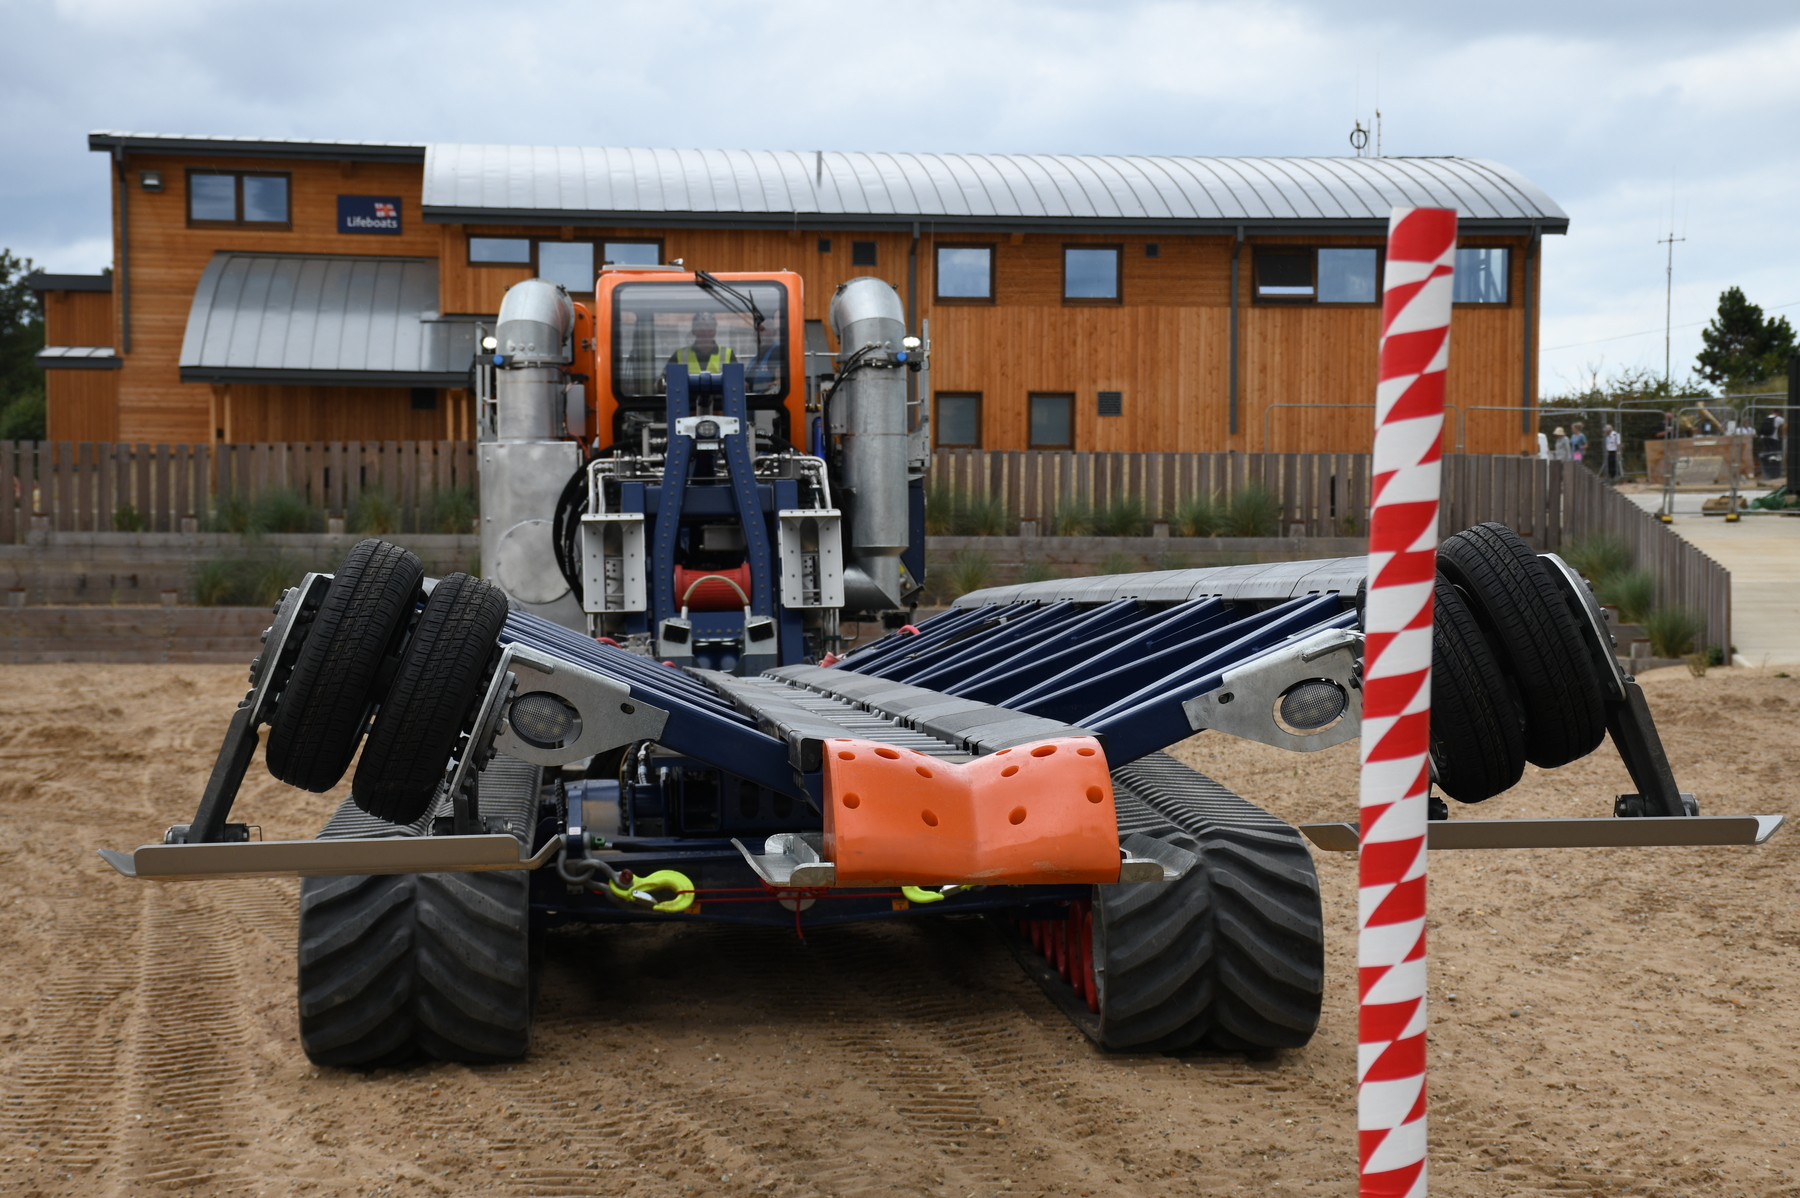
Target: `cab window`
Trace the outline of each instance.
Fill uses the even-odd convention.
[[[612,383],[617,400],[628,405],[660,400],[665,393],[667,368],[678,361],[692,372],[718,372],[729,361],[744,364],[747,392],[753,401],[782,399],[788,392],[787,290],[783,284],[769,281],[732,281],[718,290],[708,290],[691,281],[622,283],[613,291]]]

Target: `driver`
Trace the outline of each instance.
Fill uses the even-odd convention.
[[[684,365],[691,375],[703,372],[714,374],[720,373],[723,364],[735,360],[732,350],[719,344],[717,338],[718,318],[710,312],[701,312],[693,316],[690,327],[693,340],[690,345],[671,354],[668,365]]]

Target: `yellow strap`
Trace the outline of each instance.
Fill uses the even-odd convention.
[[[691,907],[695,901],[694,885],[688,877],[678,871],[664,869],[646,876],[636,877],[629,888],[619,886],[616,882],[608,880],[608,889],[615,898],[623,902],[640,905],[649,902],[652,910],[663,913],[680,913]],[[662,901],[654,901],[655,894],[667,891],[671,897]]]

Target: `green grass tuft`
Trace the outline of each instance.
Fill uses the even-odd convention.
[[[1630,570],[1633,563],[1631,550],[1623,538],[1608,533],[1594,533],[1569,544],[1560,555],[1575,570],[1597,586],[1614,576]]]
[[[1657,590],[1656,579],[1646,571],[1626,570],[1609,575],[1595,584],[1595,594],[1601,603],[1617,607],[1621,622],[1628,624],[1644,624],[1655,606]]]
[[[1177,510],[1173,523],[1177,535],[1192,537],[1214,537],[1225,522],[1223,506],[1216,494],[1211,496],[1195,496],[1182,503]]]
[[[1250,483],[1232,495],[1227,503],[1220,533],[1227,536],[1258,537],[1270,537],[1279,535],[1281,508],[1280,501],[1265,487],[1258,483]]]
[[[418,530],[425,533],[448,534],[466,534],[474,531],[477,514],[477,504],[473,492],[467,488],[429,491],[420,507]]]
[[[1691,653],[1704,628],[1704,621],[1698,612],[1682,607],[1657,608],[1642,621],[1654,655],[1664,658],[1679,658]]]
[[[373,488],[361,491],[349,507],[346,517],[346,530],[351,533],[380,536],[400,532],[402,514],[398,502],[384,490]]]
[[[953,599],[988,586],[992,583],[995,567],[994,559],[985,551],[974,549],[964,549],[955,554],[948,572],[948,579]]]

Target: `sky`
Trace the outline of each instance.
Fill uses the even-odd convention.
[[[93,272],[110,262],[107,159],[85,148],[93,129],[261,137],[713,148],[1306,156],[1348,154],[1352,124],[1372,125],[1378,100],[1383,154],[1492,158],[1530,177],[1571,215],[1570,233],[1544,242],[1541,391],[1551,396],[1630,367],[1663,370],[1667,236],[1674,235],[1671,358],[1677,379],[1688,373],[1721,291],[1734,284],[1765,308],[1800,322],[1800,5],[1752,0],[1676,4],[1614,0],[1515,0],[1504,6],[1393,0],[1211,3],[953,0],[849,4],[813,0],[491,3],[191,0],[1,0],[0,82],[0,244],[52,271]]]

